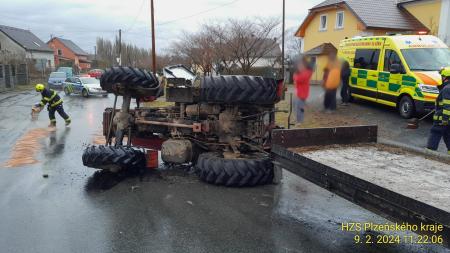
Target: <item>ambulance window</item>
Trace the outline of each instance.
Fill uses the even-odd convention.
[[[355,53],[354,66],[356,68],[372,70],[377,70],[379,57],[380,50],[376,49],[357,49]]]
[[[388,50],[390,49],[386,50],[385,49],[384,66],[384,71],[389,72],[390,66],[393,64],[400,64],[402,70],[403,70],[403,66],[401,60],[399,56],[394,50]]]

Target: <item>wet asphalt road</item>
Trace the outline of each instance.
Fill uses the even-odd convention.
[[[9,168],[2,166],[10,160],[15,143],[32,130],[38,128],[46,128],[49,120],[44,110],[37,121],[30,121],[30,107],[40,99],[34,92],[0,93],[0,137],[2,141],[0,148],[0,252],[228,252],[426,252],[450,252],[440,246],[396,245],[389,246],[357,244],[353,242],[353,233],[340,231],[342,222],[363,222],[386,223],[386,220],[285,171],[281,184],[253,188],[237,189],[211,186],[198,181],[195,176],[183,169],[169,169],[144,175],[115,178],[83,166],[81,160],[82,150],[100,133],[103,108],[112,105],[112,98],[92,97],[86,99],[78,96],[64,97],[64,107],[74,121],[70,128],[65,128],[59,116],[57,130],[44,135],[35,150],[38,163]],[[43,178],[42,174],[48,174],[49,178]],[[365,104],[355,106],[364,108]]]

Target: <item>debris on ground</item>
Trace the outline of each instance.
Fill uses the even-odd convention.
[[[14,146],[12,150],[10,159],[6,162],[3,166],[7,168],[18,167],[25,165],[29,165],[38,163],[36,156],[42,146],[40,140],[48,136],[50,131],[46,128],[36,128],[30,130],[19,139]]]

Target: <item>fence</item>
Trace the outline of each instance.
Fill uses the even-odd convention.
[[[2,91],[15,88],[18,85],[25,85],[29,84],[29,78],[27,64],[23,63],[24,64],[0,64],[0,91]]]

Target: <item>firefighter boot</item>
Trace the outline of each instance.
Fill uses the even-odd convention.
[[[56,121],[50,121],[50,125],[49,123],[48,127],[53,127],[51,128],[56,127]]]
[[[65,120],[65,125],[68,126],[70,125],[71,121],[71,119],[69,118]]]

